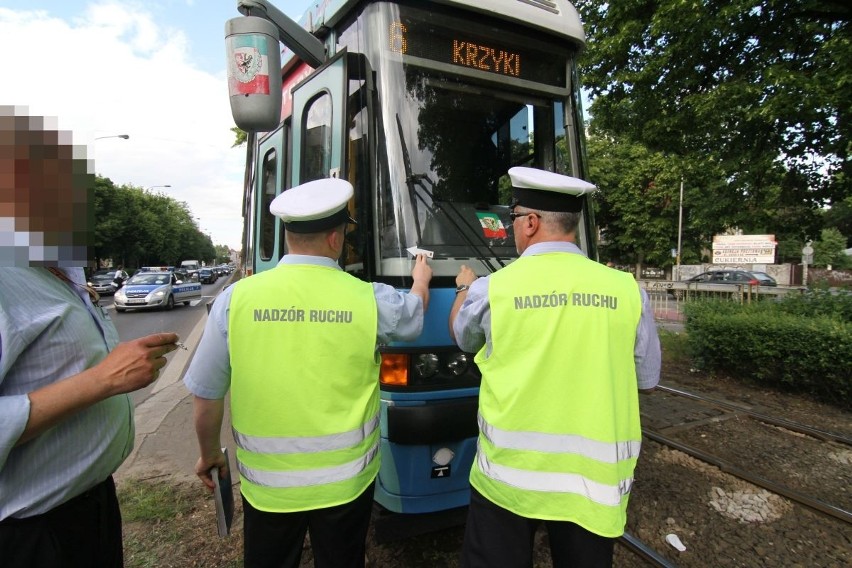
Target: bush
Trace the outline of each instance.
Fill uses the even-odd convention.
[[[850,304],[850,298],[839,300],[834,295],[808,294],[794,301],[761,302],[745,305],[723,300],[696,301],[685,305],[687,319],[686,328],[691,356],[696,367],[761,384],[809,394],[844,408],[852,407],[852,377],[848,371],[852,366],[852,319],[844,315]]]
[[[807,317],[821,315],[835,317],[847,323],[852,322],[852,291],[844,289],[831,288],[824,284],[818,284],[811,287],[801,295],[786,295],[780,303],[780,307],[784,312]]]

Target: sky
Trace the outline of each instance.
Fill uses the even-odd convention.
[[[210,235],[214,243],[240,250],[242,229],[241,207],[245,148],[230,148],[234,141],[226,78],[224,33],[225,21],[239,16],[236,0],[25,0],[0,0],[0,104],[26,107],[28,114],[53,117],[58,130],[72,131],[75,144],[85,146],[97,174],[110,178],[115,184],[147,188],[187,203],[201,230]],[[313,0],[279,0],[274,4],[297,22]]]

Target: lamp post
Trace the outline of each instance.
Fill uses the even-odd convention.
[[[680,186],[679,210],[678,231],[677,247],[676,268],[676,273],[677,277],[676,280],[680,280],[681,249],[682,233],[682,224],[683,202],[683,196],[684,182],[682,176]]]
[[[168,184],[164,184],[166,185],[158,185],[150,186],[145,188],[145,191],[148,191],[157,188],[171,188],[172,186]]]
[[[109,135],[105,136],[95,137],[94,140],[98,140],[108,138],[120,138],[125,140],[129,139],[130,136],[127,134],[120,134],[116,135]]]

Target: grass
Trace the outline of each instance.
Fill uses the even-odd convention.
[[[199,483],[177,482],[167,477],[151,479],[125,479],[120,481],[117,490],[123,521],[125,568],[181,568],[195,566],[238,567],[242,565],[242,534],[234,534],[226,538],[220,538],[217,533],[214,507],[212,499]]]
[[[118,496],[122,512],[123,522],[156,522],[178,516],[187,512],[190,506],[186,497],[175,487],[167,483],[157,483],[150,480],[140,480],[123,484]]]
[[[690,358],[688,343],[686,334],[682,332],[674,332],[666,330],[659,330],[659,336],[661,344],[662,358],[663,364],[682,364],[689,363]]]

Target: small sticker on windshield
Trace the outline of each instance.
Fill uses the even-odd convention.
[[[429,258],[433,258],[434,252],[429,250],[423,249],[416,247],[409,247],[407,250],[412,256],[423,255]]]
[[[497,214],[484,212],[477,212],[476,214],[479,219],[485,238],[507,238],[508,236],[505,228]]]

